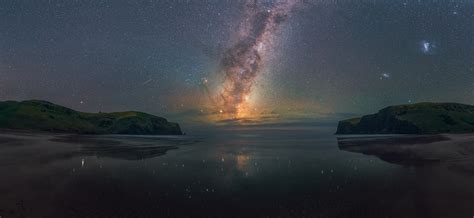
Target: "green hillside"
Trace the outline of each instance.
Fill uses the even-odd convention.
[[[416,104],[392,106],[382,109],[378,113],[364,116],[363,117],[340,121],[337,130],[337,134],[424,134],[447,133],[459,133],[474,132],[474,106],[455,103],[418,103]]]
[[[179,124],[169,122],[163,118],[144,113],[131,111],[127,112],[105,113],[85,113],[77,111],[45,101],[32,100],[19,102],[15,101],[8,101],[0,102],[0,128],[9,129],[16,129],[35,130],[55,132],[62,132],[88,134],[167,134],[176,135],[182,134]]]

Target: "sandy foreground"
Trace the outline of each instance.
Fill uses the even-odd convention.
[[[184,217],[197,214],[203,217],[222,217],[222,211],[232,211],[233,217],[242,217],[254,215],[263,210],[271,217],[283,217],[287,210],[305,212],[287,217],[473,217],[474,178],[471,143],[474,139],[474,135],[396,136],[347,137],[339,139],[339,145],[332,134],[327,135],[328,140],[317,142],[317,136],[311,135],[306,138],[292,137],[278,146],[279,141],[249,137],[226,138],[222,141],[176,137],[112,136],[82,136],[78,135],[4,131],[0,133],[0,194],[0,216],[5,217],[170,217],[174,212]],[[388,164],[367,155],[348,152],[344,150],[376,155],[398,165]],[[243,199],[237,204],[230,199],[238,195]],[[243,150],[236,141],[252,145]],[[188,189],[196,186],[196,190],[190,199]],[[205,188],[215,189],[215,192],[207,192]],[[214,216],[202,216],[211,212]],[[398,164],[408,164],[407,168]],[[300,143],[306,146],[294,146]],[[250,172],[249,176],[243,172]]]

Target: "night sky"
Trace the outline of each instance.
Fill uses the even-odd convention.
[[[96,112],[101,111],[139,110],[170,118],[176,121],[249,121],[253,122],[315,120],[352,114],[370,113],[388,105],[420,102],[424,101],[474,103],[474,1],[468,0],[347,0],[339,1],[309,0],[268,0],[264,1],[224,0],[25,0],[2,0],[0,6],[0,100],[43,99],[82,111]]]

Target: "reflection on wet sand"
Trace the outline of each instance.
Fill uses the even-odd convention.
[[[141,138],[134,138],[126,140],[118,140],[108,139],[103,137],[85,136],[71,135],[73,136],[63,136],[52,139],[51,141],[76,144],[80,145],[80,149],[76,154],[80,156],[89,156],[104,157],[128,160],[137,160],[151,158],[163,155],[168,151],[173,149],[177,149],[178,145],[185,144],[181,141],[166,139],[158,140],[158,144],[156,139],[153,141]]]
[[[161,146],[149,145],[146,144],[142,145],[136,145],[128,146],[130,145],[122,146],[83,146],[81,149],[80,155],[90,156],[105,157],[121,159],[128,160],[137,160],[151,158],[163,155],[169,150],[179,148],[176,146]]]
[[[359,136],[338,138],[338,147],[343,150],[377,156],[381,159],[391,163],[406,165],[444,164],[449,168],[459,170],[474,175],[474,135],[470,134],[443,134],[441,135],[409,135],[375,136]]]
[[[240,171],[245,171],[248,163],[250,159],[250,156],[245,154],[238,154],[235,156],[236,162],[236,168]]]
[[[46,164],[52,162],[78,157],[89,156],[102,157],[126,160],[136,160],[152,158],[163,155],[170,150],[177,149],[181,145],[186,145],[196,143],[196,140],[181,138],[158,138],[111,136],[97,136],[75,135],[16,132],[9,132],[0,135],[0,148],[5,153],[12,154],[0,159],[0,164],[6,165],[23,164]],[[35,155],[40,153],[42,155]]]
[[[385,162],[371,156],[339,150],[331,128],[324,132],[312,129],[308,132],[286,130],[277,134],[274,130],[260,131],[260,137],[248,137],[242,134],[203,137],[198,140],[184,136],[174,137],[84,136],[45,134],[0,134],[0,216],[5,217],[375,217],[469,217],[473,215],[474,177],[466,176],[437,163],[420,166],[402,166]],[[180,147],[171,151],[168,147]],[[169,152],[163,155],[161,148]],[[255,130],[242,132],[251,134]]]

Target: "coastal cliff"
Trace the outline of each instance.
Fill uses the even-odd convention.
[[[339,122],[336,134],[426,134],[449,133],[463,133],[474,132],[474,106],[456,103],[416,103],[418,104],[400,105],[387,107],[381,110],[377,113],[356,118],[345,120]]]
[[[132,111],[108,113],[86,113],[77,111],[45,101],[34,100],[20,102],[14,101],[8,101],[0,102],[0,128],[7,129],[33,130],[54,132],[87,134],[130,134],[153,135],[181,135],[182,133],[179,124],[169,122],[164,118],[140,112]]]

